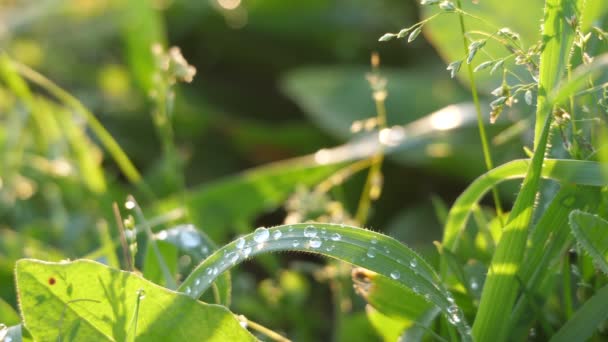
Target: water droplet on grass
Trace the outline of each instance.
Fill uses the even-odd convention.
[[[295,240],[292,242],[292,246],[294,247],[298,247],[300,243],[299,241]]]
[[[304,236],[310,238],[316,237],[317,235],[317,230],[314,226],[310,225],[304,229]]]
[[[134,201],[130,199],[128,199],[125,203],[125,207],[127,210],[131,210],[135,208],[135,201]]]
[[[191,288],[189,286],[187,287],[186,288],[185,293],[188,294],[192,293],[191,292]]]
[[[462,313],[459,308],[455,305],[450,305],[447,310],[448,314],[448,321],[452,324],[456,325],[462,322]]]
[[[309,241],[309,246],[312,248],[319,248],[322,244],[321,238],[315,237]]]
[[[377,244],[378,240],[375,238],[373,238],[369,241],[373,244]]]
[[[273,240],[277,240],[282,236],[282,232],[279,230],[277,230],[273,232],[272,236]]]
[[[376,255],[376,249],[374,247],[370,247],[367,252],[366,255],[370,258],[374,258]]]
[[[396,280],[400,278],[400,276],[401,276],[399,271],[395,270],[391,272],[390,275],[391,278]]]
[[[415,268],[417,267],[417,260],[415,259],[411,259],[409,263],[410,267]]]
[[[244,238],[242,237],[238,239],[236,243],[236,247],[239,249],[243,249],[245,245],[246,242]]]
[[[199,286],[201,281],[199,280],[201,279],[196,279],[195,282],[194,286],[195,284],[195,286]]]
[[[192,248],[196,247],[201,244],[201,237],[198,235],[196,231],[188,229],[189,230],[184,230],[180,233],[179,240],[180,238],[180,243],[186,248]]]
[[[341,235],[338,233],[334,233],[333,235],[332,233],[331,240],[336,241],[340,241],[341,239]]]
[[[252,250],[252,248],[251,247],[247,247],[243,249],[242,253],[246,259],[249,256]]]
[[[261,227],[260,227],[255,230],[253,238],[257,243],[262,243],[267,241],[270,235],[270,233],[267,228]]]

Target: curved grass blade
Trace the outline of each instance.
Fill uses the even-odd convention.
[[[217,249],[217,245],[203,232],[197,229],[191,224],[182,224],[169,229],[160,231],[155,234],[155,239],[161,241],[169,243],[174,246],[179,250],[187,254],[191,257],[194,264],[198,264]],[[213,286],[214,296],[216,303],[229,307],[231,299],[231,278],[229,272],[225,272],[214,281]]]
[[[391,279],[412,290],[440,308],[449,320],[458,330],[463,341],[471,341],[470,330],[460,308],[454,304],[453,296],[443,287],[438,275],[428,263],[412,250],[390,237],[364,229],[343,225],[314,223],[273,227],[269,229],[261,228],[222,247],[199,265],[185,280],[178,289],[194,298],[198,298],[220,274],[246,259],[262,253],[285,251],[299,251],[323,255],[366,268]]]
[[[608,307],[606,304],[608,301],[608,285],[605,285],[592,297],[588,299],[585,303],[561,329],[552,337],[551,342],[558,342],[581,341],[590,339],[599,326],[608,316]]]
[[[445,227],[442,245],[448,249],[454,251],[456,247],[459,235],[464,227],[472,209],[493,186],[510,179],[523,178],[530,163],[530,159],[519,159],[504,164],[482,175],[472,182],[469,186],[456,200],[449,212]],[[608,186],[608,180],[602,175],[608,165],[596,162],[571,160],[551,159],[544,159],[541,174],[542,178],[581,185],[598,186]]]
[[[608,275],[608,222],[597,215],[590,214],[579,210],[574,210],[569,216],[569,220],[572,232],[578,243],[580,243],[584,249],[593,259],[596,266]]]

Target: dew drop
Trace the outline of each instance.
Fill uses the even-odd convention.
[[[165,230],[163,230],[155,234],[155,239],[159,240],[163,240],[167,239],[168,235],[167,231]]]
[[[471,289],[473,290],[477,290],[479,288],[479,284],[475,278],[471,278],[470,285]]]
[[[206,272],[208,276],[209,275],[212,275],[213,271],[213,269],[212,268],[208,268]]]
[[[333,250],[335,247],[335,245],[333,244],[331,245],[326,247],[326,251],[329,252],[333,251]]]
[[[415,268],[417,267],[417,260],[415,259],[411,259],[409,263],[410,267]]]
[[[400,278],[400,276],[401,276],[399,271],[395,270],[393,270],[390,274],[390,276],[391,278],[396,280]]]
[[[319,248],[322,244],[321,238],[315,237],[309,241],[309,246],[312,248]]]
[[[254,234],[253,239],[258,243],[262,243],[268,240],[270,233],[267,228],[262,227],[258,227],[254,232]]]
[[[183,230],[180,234],[179,236],[180,242],[185,248],[192,248],[196,247],[201,244],[201,238],[197,233],[197,232],[192,229],[187,229],[189,230]]]
[[[455,301],[451,294],[449,292],[446,297],[447,301],[451,303],[452,305]]]
[[[336,241],[340,241],[342,237],[341,236],[339,233],[335,233],[331,235],[331,240]]]
[[[273,240],[277,240],[282,237],[282,232],[279,230],[277,230],[273,232],[272,236]]]
[[[462,313],[459,308],[455,305],[450,305],[447,310],[448,314],[448,321],[452,324],[456,325],[462,322]]]
[[[245,258],[247,258],[250,254],[252,250],[252,248],[251,247],[247,247],[245,248],[244,248],[242,252]]]
[[[234,264],[238,261],[239,257],[240,257],[238,253],[234,253],[234,255],[230,258],[230,262],[233,264]]]
[[[191,293],[191,289],[189,286],[185,288],[187,289],[185,290],[186,294],[190,294]]]
[[[300,243],[299,241],[295,240],[292,242],[292,246],[294,247],[298,247]]]
[[[244,238],[243,237],[239,238],[236,242],[236,247],[239,249],[243,249],[245,245],[246,242]]]
[[[418,286],[414,286],[412,289],[414,293],[419,294],[420,294],[420,290]]]
[[[374,258],[376,255],[376,249],[374,247],[370,247],[367,252],[366,255],[370,258]]]
[[[372,238],[370,242],[373,244],[377,244],[378,240],[376,238]]]
[[[304,236],[310,238],[316,237],[317,235],[317,230],[314,226],[310,225],[304,228]]]
[[[214,276],[218,274],[218,269],[214,267],[213,269],[212,267],[212,273]]]
[[[195,284],[195,286],[199,286],[201,281],[199,280],[201,279],[196,279],[195,282],[194,286]]]
[[[125,207],[127,210],[131,210],[135,208],[135,201],[134,201],[130,199],[128,199],[125,203]]]

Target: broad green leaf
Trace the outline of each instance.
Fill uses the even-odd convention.
[[[601,323],[608,318],[608,305],[605,304],[608,302],[608,285],[605,285],[592,297],[585,302],[582,307],[578,309],[572,318],[552,337],[551,342],[558,342],[581,341],[590,339]]]
[[[366,300],[370,305],[383,314],[398,319],[405,322],[410,322],[405,326],[410,326],[425,312],[433,306],[417,293],[413,290],[402,286],[388,278],[362,268],[355,268],[352,273],[353,281],[356,292]],[[397,298],[401,300],[394,300]]]
[[[394,341],[398,339],[387,338],[387,335],[394,334],[407,336],[407,341],[413,341],[424,335],[425,330],[419,326],[428,326],[433,319],[440,313],[439,309],[429,303],[411,289],[406,288],[387,278],[362,268],[355,268],[352,273],[354,286],[357,293],[365,299],[375,311],[366,310],[369,318],[372,320],[372,313],[378,322],[371,322],[386,340]],[[385,320],[391,322],[390,327],[382,327],[379,323]],[[429,312],[434,312],[429,322]]]
[[[368,230],[349,226],[334,224],[310,223],[275,227],[270,229],[261,228],[222,247],[196,267],[180,286],[179,290],[197,299],[220,274],[246,259],[263,253],[283,251],[299,251],[323,255],[347,262],[357,266],[363,267],[394,280],[395,282],[413,290],[441,309],[448,319],[458,330],[462,339],[467,341],[471,338],[467,324],[460,308],[454,304],[454,299],[444,287],[435,270],[423,259],[413,251],[394,239]]]
[[[389,342],[393,342],[398,340],[402,333],[408,325],[407,323],[401,320],[390,317],[383,314],[370,305],[367,305],[365,310],[368,318],[370,322],[374,327],[380,336],[382,336],[384,341]]]
[[[572,232],[578,243],[582,245],[583,249],[592,257],[596,266],[606,274],[608,274],[608,222],[599,216],[577,210],[574,210],[569,217]]]
[[[520,41],[528,47],[540,39],[538,19],[542,17],[542,0],[515,0],[506,2],[499,0],[487,0],[478,2],[466,1],[461,1],[462,9],[468,13],[483,19],[481,20],[465,15],[464,20],[469,37],[468,42],[486,39],[488,36],[476,33],[482,31],[491,35],[496,33],[500,28],[507,27],[520,35]],[[465,64],[467,57],[463,51],[463,39],[460,27],[458,13],[454,12],[437,17],[424,25],[424,34],[436,48],[446,64],[465,59]],[[510,52],[500,44],[489,38],[482,51],[477,53],[471,64],[474,68],[486,61],[508,56]],[[488,93],[500,84],[502,72],[496,72],[491,75],[487,70],[475,73],[475,77],[478,87]],[[440,11],[436,6],[421,6],[422,17],[426,18]],[[462,70],[456,75],[462,80],[468,82],[467,73]],[[506,64],[509,69],[513,67],[511,60],[507,60]]]
[[[134,274],[109,268],[93,261],[79,260],[73,262],[51,263],[28,259],[17,261],[16,270],[17,285],[24,323],[35,340],[54,340],[58,339],[108,341],[122,341],[135,338],[148,341],[230,341],[254,341],[253,336],[243,329],[233,315],[224,307],[206,304],[156,285]]]

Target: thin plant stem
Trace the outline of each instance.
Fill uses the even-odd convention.
[[[479,133],[483,151],[485,164],[488,171],[494,168],[484,123],[474,75],[472,64],[467,64],[467,69],[470,82],[471,92],[476,111]],[[505,226],[502,218],[503,214],[502,206],[497,189],[494,187],[492,190],[492,194],[496,209],[496,213],[501,224],[501,226]],[[463,12],[459,11],[459,19],[461,31],[463,35],[463,44],[465,55],[468,55],[468,45],[465,37],[466,31]],[[457,0],[457,6],[459,10],[462,8],[461,0]]]
[[[248,327],[270,338],[271,340],[279,342],[291,342],[291,340],[268,328],[264,326],[249,319],[243,315],[236,315],[237,319]]]

